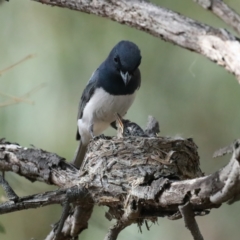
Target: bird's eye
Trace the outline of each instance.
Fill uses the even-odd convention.
[[[115,63],[119,63],[119,57],[117,55],[115,58],[114,56],[114,61]]]

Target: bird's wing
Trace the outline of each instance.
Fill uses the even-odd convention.
[[[96,88],[98,77],[98,68],[92,75],[88,82],[87,86],[85,88],[81,97],[81,99],[79,103],[79,109],[77,117],[77,119],[81,119],[83,114],[83,111],[86,105],[94,93],[94,92]],[[77,129],[76,139],[79,140],[80,140],[80,137],[79,132]]]

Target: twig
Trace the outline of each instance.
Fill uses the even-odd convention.
[[[190,203],[188,201],[186,204],[179,206],[179,211],[180,211],[185,223],[186,228],[190,231],[192,235],[194,240],[204,240],[202,235],[199,229],[198,225],[194,216],[194,212],[193,211]]]
[[[6,72],[10,70],[16,66],[22,63],[27,60],[32,58],[35,57],[35,54],[32,54],[28,55],[19,61],[13,64],[2,70],[0,70],[0,75],[1,75]]]
[[[60,190],[56,191],[46,192],[42,194],[37,194],[25,197],[20,198],[17,202],[10,201],[0,204],[0,214],[5,214],[18,211],[29,209],[37,208],[49,205],[56,204],[61,204],[65,199],[66,194],[66,190]]]
[[[70,208],[71,210],[70,205],[70,203],[68,198],[67,197],[63,204],[63,208],[61,217],[59,221],[59,222],[56,227],[56,231],[54,231],[55,236],[54,239],[54,240],[58,240],[61,239],[61,232],[63,228],[65,221],[67,218],[69,214]]]
[[[105,237],[104,240],[116,240],[120,232],[125,228],[133,223],[135,223],[139,221],[140,211],[140,206],[134,206],[133,208],[133,205],[135,205],[135,201],[134,199],[134,204],[129,203],[128,204],[126,208],[125,207],[124,212],[122,216],[113,226],[109,228],[108,232]],[[117,210],[114,209],[111,209],[113,212]]]
[[[1,103],[0,102],[0,107],[3,107],[15,104],[21,102],[25,102],[30,104],[34,104],[34,102],[28,99],[27,100],[27,96],[29,96],[34,92],[38,90],[44,86],[45,85],[41,84],[39,85],[28,92],[21,97],[17,97],[12,95],[1,92],[0,91],[0,95],[7,96],[5,97],[12,98],[10,99],[12,100]],[[19,61],[8,67],[2,70],[0,70],[0,75],[10,70],[16,66],[20,64],[29,59],[33,58],[35,55],[33,54],[29,54],[31,55],[28,55]]]
[[[118,221],[116,224],[109,228],[108,232],[104,239],[105,240],[116,240],[120,232],[130,224],[123,223],[125,222]]]
[[[213,155],[213,158],[215,158],[223,156],[227,154],[229,154],[233,153],[234,149],[233,151],[234,147],[234,143],[230,144],[232,145],[226,146],[215,151]]]
[[[78,239],[78,235],[84,230],[88,228],[88,221],[92,214],[93,208],[94,205],[89,202],[84,204],[80,206],[76,206],[73,211],[69,211],[69,215],[68,216],[64,222],[64,224],[62,228],[61,234],[59,234],[57,239],[60,240]],[[55,240],[55,235],[54,228],[48,235],[45,239],[46,240]]]
[[[12,95],[1,92],[0,91],[0,95],[2,95],[12,99],[12,101],[16,102],[14,103],[21,102],[25,102],[31,104],[35,103],[34,102],[26,98],[17,97]]]
[[[63,204],[63,208],[62,215],[59,222],[55,224],[52,230],[48,235],[45,240],[66,240],[71,239],[78,236],[82,231],[88,228],[88,221],[91,217],[94,205],[90,195],[85,191],[75,191],[78,189],[74,188],[70,191],[68,190],[66,193],[66,198]],[[81,200],[81,205],[75,204],[73,205],[77,205],[71,209],[70,204],[71,202],[75,202]]]
[[[239,183],[237,186],[236,184],[239,180],[240,157],[240,142],[236,141],[234,145],[234,150],[232,158],[230,161],[231,168],[228,169],[224,168],[220,171],[221,180],[224,180],[224,187],[220,190],[222,191],[218,191],[210,197],[211,202],[218,204],[226,201],[230,200],[236,196],[234,195],[239,195],[238,190],[239,192],[240,188]],[[235,194],[232,193],[235,192]]]
[[[71,191],[72,192],[77,193],[74,198],[69,198],[69,203],[77,203],[80,205],[84,205],[87,203],[84,201],[89,200],[89,195],[87,190],[83,188],[77,186],[73,186],[73,187],[66,189],[62,189],[54,191],[49,191],[44,193],[31,195],[26,197],[18,198],[17,202],[10,201],[0,204],[0,214],[6,214],[12,212],[29,209],[42,207],[54,204],[61,204],[65,202],[67,194],[67,192]],[[88,204],[92,205],[92,203],[88,201]]]
[[[12,99],[9,101],[5,101],[7,102],[0,103],[0,107],[4,107],[12,105],[18,103],[22,102],[26,102],[30,104],[34,104],[34,102],[30,100],[27,99],[27,97],[31,96],[31,95],[39,90],[45,86],[47,85],[44,83],[42,83],[40,84],[29,91],[20,97],[17,97],[6,94],[0,92],[0,94],[10,97]]]

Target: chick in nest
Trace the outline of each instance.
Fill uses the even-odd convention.
[[[123,119],[117,112],[116,116],[117,114],[116,124],[117,122],[117,134],[118,138],[133,136],[144,137],[148,137],[148,136],[141,127],[137,124],[129,120]]]

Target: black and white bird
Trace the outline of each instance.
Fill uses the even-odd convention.
[[[111,51],[106,59],[92,75],[86,87],[83,92],[79,106],[78,119],[77,125],[78,125],[77,135],[76,137],[80,142],[76,155],[73,161],[74,165],[79,168],[82,164],[87,148],[87,146],[91,138],[100,134],[110,126],[116,119],[117,112],[121,116],[125,115],[132,104],[135,98],[137,90],[140,88],[141,80],[140,70],[138,68],[141,62],[141,54],[137,45],[129,41],[120,41]]]

